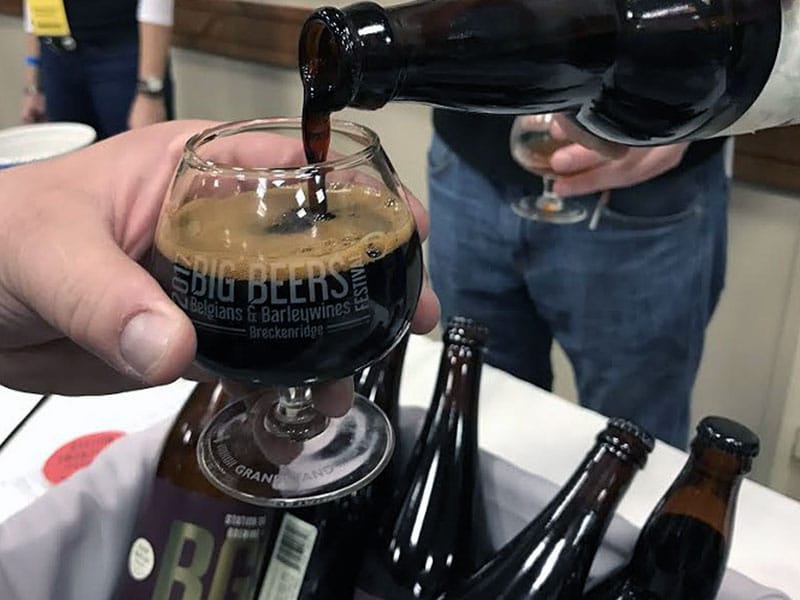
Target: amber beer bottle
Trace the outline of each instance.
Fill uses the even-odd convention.
[[[269,539],[273,537],[274,513],[228,497],[211,485],[200,471],[196,456],[196,447],[199,434],[214,415],[232,399],[218,383],[202,383],[197,385],[175,420],[163,446],[151,490],[140,508],[125,569],[115,595],[118,600],[253,600],[258,588],[258,577]]]
[[[355,391],[378,405],[387,416],[395,432],[399,432],[399,392],[404,360],[410,334],[406,334],[389,354],[381,360],[357,372],[354,376],[354,385]]]
[[[477,422],[479,389],[486,329],[470,319],[455,317],[448,322],[444,337],[445,342],[433,399],[421,431],[391,502],[387,506],[380,525],[369,541],[357,586],[356,599],[404,600],[433,598],[455,578],[471,570],[471,554],[486,542],[482,497],[477,486],[478,462]]]
[[[357,574],[365,551],[365,537],[376,525],[377,516],[384,505],[393,481],[391,465],[371,484],[349,496],[319,505],[279,512],[280,530],[264,569],[263,581],[258,600],[348,600],[352,598]],[[354,375],[355,391],[379,405],[389,417],[396,432],[399,409],[399,388],[408,335],[384,358]]]
[[[742,424],[720,417],[706,417],[698,425],[688,461],[673,484],[658,504],[642,529],[629,565],[590,591],[586,597],[596,600],[712,600],[716,597],[725,569],[733,531],[737,497],[741,483],[759,449],[759,438]]]
[[[369,496],[371,505],[376,505],[386,501],[396,482],[399,457],[402,453],[400,429],[400,407],[399,403],[400,387],[405,356],[410,334],[406,334],[392,351],[382,360],[356,373],[354,377],[354,385],[355,391],[378,405],[388,417],[395,434],[395,446],[391,461],[374,483],[363,490],[365,496]]]
[[[633,145],[670,143],[678,140],[740,133],[800,122],[800,105],[794,101],[800,91],[798,8],[795,3],[778,0],[712,0],[617,2],[610,0],[428,0],[386,7],[364,1],[341,8],[323,8],[310,15],[300,39],[300,65],[306,91],[309,118],[349,106],[376,110],[390,101],[412,101],[453,108],[496,113],[569,112],[580,126],[603,138]]]
[[[655,443],[651,435],[628,420],[611,419],[605,429],[598,434],[596,443],[566,484],[538,516],[476,573],[456,588],[442,596],[442,600],[568,600],[580,598],[594,557],[617,506],[637,471],[643,467]]]

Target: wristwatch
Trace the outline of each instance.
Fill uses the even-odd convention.
[[[164,89],[164,80],[156,77],[149,77],[142,79],[137,80],[137,93],[153,97],[159,97],[163,95]]]

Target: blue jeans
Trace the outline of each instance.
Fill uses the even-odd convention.
[[[138,41],[134,38],[103,46],[78,43],[78,47],[73,51],[62,50],[45,43],[40,44],[41,54],[40,79],[46,99],[46,110],[48,121],[73,121],[88,124],[96,130],[99,140],[128,130],[128,116],[136,91],[138,72]],[[165,100],[168,118],[174,118],[172,81],[168,75],[165,79]]]
[[[443,318],[458,314],[478,319],[491,328],[486,362],[546,389],[553,389],[550,350],[553,337],[562,345],[574,369],[580,403],[605,415],[631,418],[662,440],[681,448],[687,444],[691,393],[702,352],[705,331],[723,287],[726,257],[728,185],[721,152],[696,166],[626,189],[612,191],[612,201],[687,199],[679,213],[647,217],[625,215],[605,208],[594,231],[586,221],[572,225],[557,225],[525,220],[515,215],[508,205],[531,191],[492,182],[460,160],[436,135],[428,154],[431,230],[429,252],[430,277],[443,306]],[[591,213],[597,205],[598,195],[580,197]]]

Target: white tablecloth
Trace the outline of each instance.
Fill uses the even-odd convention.
[[[592,444],[595,435],[605,424],[604,418],[490,367],[486,367],[482,379],[479,436],[483,447],[529,471],[560,484],[564,482]],[[174,413],[186,397],[193,384],[184,381],[160,388],[105,397],[52,398],[0,454],[0,487],[19,490],[12,494],[0,489],[0,520],[21,508],[43,489],[31,489],[19,483],[38,476],[43,461],[61,444],[81,434],[110,429],[139,430]],[[729,566],[767,586],[780,589],[800,600],[800,503],[748,481],[742,487]],[[685,461],[686,454],[659,442],[645,470],[639,474],[619,508],[620,514],[636,525],[641,526],[659,498],[667,488]],[[430,400],[438,367],[441,345],[415,336],[409,344],[401,392],[401,404],[426,408]],[[12,428],[11,419],[20,417],[0,409],[0,432]],[[0,390],[0,405],[14,394],[6,390]]]
[[[181,380],[167,386],[106,396],[66,397],[52,395],[14,436],[0,453],[0,522],[29,503],[34,498],[51,487],[42,473],[42,467],[51,454],[63,445],[81,435],[112,430],[117,430],[129,433],[141,430],[155,423],[171,417],[176,413],[194,386],[192,382]],[[0,440],[4,439],[13,428],[35,404],[39,396],[17,392],[0,387]]]

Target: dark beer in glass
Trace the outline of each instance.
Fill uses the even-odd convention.
[[[421,244],[404,190],[374,132],[354,124],[336,121],[330,127],[325,161],[307,164],[299,119],[272,118],[223,125],[198,134],[188,141],[158,221],[151,269],[163,288],[193,322],[197,335],[197,363],[221,377],[240,400],[224,408],[206,427],[198,445],[199,464],[210,481],[222,490],[245,502],[281,507],[311,504],[347,495],[372,481],[388,463],[393,443],[392,429],[379,407],[352,392],[351,375],[385,356],[408,331],[422,285]]]

